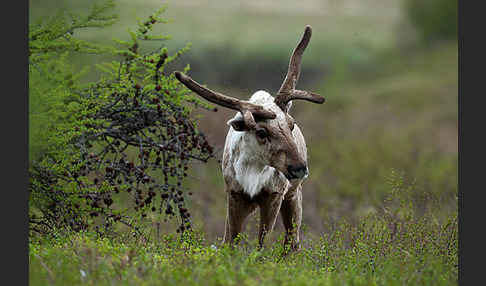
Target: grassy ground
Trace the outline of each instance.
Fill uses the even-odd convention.
[[[72,235],[59,234],[53,239],[31,237],[29,248],[29,285],[228,285],[457,285],[458,263],[457,238],[457,216],[452,215],[441,223],[430,216],[417,217],[411,211],[403,189],[397,184],[391,199],[396,205],[390,204],[386,215],[369,215],[360,219],[354,226],[343,221],[332,226],[332,232],[326,235],[304,239],[302,251],[287,253],[282,244],[282,238],[261,250],[256,247],[256,241],[242,237],[239,245],[235,248],[206,241],[201,233],[187,234],[184,239],[174,235],[165,235],[151,241],[124,237],[100,238],[88,233]]]

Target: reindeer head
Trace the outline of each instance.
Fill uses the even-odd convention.
[[[237,132],[235,140],[241,140],[245,152],[251,152],[250,156],[257,163],[270,166],[280,171],[289,179],[300,179],[306,177],[308,172],[305,154],[305,143],[299,129],[295,127],[294,119],[288,113],[291,106],[291,101],[299,99],[321,104],[324,102],[324,98],[314,93],[295,89],[299,76],[302,55],[309,42],[311,35],[311,26],[306,26],[304,34],[291,56],[287,74],[284,81],[275,97],[263,91],[258,91],[247,101],[237,99],[213,91],[202,86],[181,72],[175,72],[176,78],[187,87],[210,102],[235,110],[240,111],[228,123],[231,127],[230,132]]]

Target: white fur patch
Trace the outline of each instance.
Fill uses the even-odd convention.
[[[263,187],[267,186],[270,182],[276,171],[273,167],[267,166],[260,168],[250,164],[245,166],[240,166],[241,168],[237,165],[235,169],[240,169],[236,171],[236,179],[243,188],[244,192],[248,194],[251,197],[255,196],[261,191]]]
[[[256,144],[258,144],[253,138],[244,136],[246,132],[239,132],[230,128],[226,140],[226,148],[229,148],[229,159],[235,171],[235,179],[243,189],[243,191],[252,197],[258,194],[262,188],[266,186],[275,173],[277,171],[272,167],[263,165],[259,152],[257,152]],[[240,148],[238,153],[235,148]]]

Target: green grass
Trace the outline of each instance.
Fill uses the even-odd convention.
[[[397,199],[398,206],[390,206],[386,215],[370,215],[363,217],[354,226],[344,221],[332,225],[332,231],[319,237],[309,237],[304,240],[302,250],[285,255],[286,251],[282,244],[282,236],[275,242],[267,242],[267,247],[259,251],[256,241],[243,238],[235,248],[207,241],[200,232],[188,233],[184,238],[174,235],[166,235],[150,240],[130,238],[101,238],[89,233],[67,234],[59,233],[53,238],[44,238],[31,237],[29,245],[29,285],[246,285],[457,285],[458,265],[457,234],[457,212],[442,222],[437,221],[429,214],[419,217],[409,211],[407,201]],[[395,193],[395,198],[403,195]]]

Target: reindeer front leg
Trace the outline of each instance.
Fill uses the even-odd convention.
[[[281,205],[283,197],[283,193],[275,192],[269,193],[261,192],[265,195],[260,201],[260,216],[259,239],[259,243],[260,247],[263,247],[264,241],[266,234],[272,231],[274,227]]]
[[[242,230],[244,222],[250,213],[254,210],[256,206],[252,204],[248,200],[243,193],[230,190],[227,193],[227,213],[224,238],[223,242],[232,244],[237,236]]]
[[[281,211],[284,226],[286,230],[284,245],[290,244],[291,250],[296,250],[300,248],[299,239],[299,233],[301,224],[302,216],[302,198],[301,185],[299,185],[294,192],[289,192],[282,202]]]

